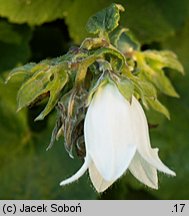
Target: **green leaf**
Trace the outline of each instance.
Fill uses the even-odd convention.
[[[151,108],[158,112],[162,113],[163,114],[170,120],[170,115],[168,109],[156,99],[154,99],[146,98],[147,101]]]
[[[128,79],[124,78],[120,78],[120,79],[115,81],[118,88],[120,92],[124,97],[126,100],[131,101],[132,96],[134,92],[134,86],[132,82]]]
[[[58,63],[59,58],[54,58],[56,59],[46,60],[42,60],[41,62],[37,63],[33,63],[33,62],[17,67],[10,71],[6,79],[5,83],[7,83],[13,78],[15,78],[15,76],[22,77],[24,81],[25,80],[26,80],[33,76],[34,74],[37,75],[37,73],[48,71],[49,68],[54,64],[54,65]]]
[[[118,65],[117,71],[118,69],[118,71],[122,69],[123,69],[123,66],[124,68],[126,64],[127,66],[125,56],[118,50],[117,49],[113,47],[114,48],[109,48],[103,47],[95,51],[94,52],[93,54],[96,59],[100,57],[104,57],[103,56],[105,57],[106,55],[110,57],[115,59],[116,61],[116,65]]]
[[[146,97],[148,98],[155,99],[157,98],[157,92],[155,87],[149,82],[141,79],[135,78],[133,81],[136,89],[135,89],[138,94],[140,95],[141,99],[144,99],[144,102]]]
[[[72,1],[70,0],[64,0],[66,1],[58,0],[34,0],[36,1],[28,0],[14,0],[16,1],[9,0],[3,1],[5,0],[0,0],[0,16],[8,18],[11,22],[20,24],[23,23],[27,23],[31,25],[40,25],[40,24],[54,20],[58,18],[61,18],[65,16],[68,9],[69,8]]]
[[[43,71],[40,71],[35,74],[25,82],[22,85],[19,90],[17,98],[18,102],[18,110],[22,109],[24,107],[28,106],[38,97],[43,94],[48,92],[49,90],[47,87],[50,82],[50,77],[53,76],[53,70],[45,71],[41,70]]]
[[[166,77],[164,72],[163,71],[163,70],[158,69],[154,69],[150,68],[149,70],[145,70],[144,73],[144,74],[150,82],[154,83],[155,86],[163,93],[169,96],[174,97],[179,97],[178,93],[176,91],[171,83],[171,81]]]
[[[7,84],[9,80],[13,78],[12,77],[19,75],[24,75],[24,77],[27,77],[32,75],[31,71],[34,67],[35,65],[36,67],[36,63],[30,63],[26,64],[22,66],[14,68],[9,74],[7,78],[6,77],[6,82]]]
[[[155,64],[155,66],[161,69],[165,67],[167,67],[176,70],[181,73],[184,74],[184,69],[182,65],[179,61],[177,57],[174,52],[168,51],[155,51],[149,50],[144,52],[143,53],[143,54],[147,61],[150,60],[151,65]]]
[[[38,71],[21,86],[18,93],[18,110],[22,109],[24,107],[29,105],[39,96],[49,92],[50,93],[50,97],[48,103],[43,111],[36,119],[37,120],[41,120],[53,109],[56,104],[59,97],[60,92],[68,80],[68,77],[67,72],[64,67],[65,66],[60,64],[51,68],[51,67],[46,68],[46,70],[42,70]]]
[[[111,34],[110,39],[111,39],[111,43],[119,50],[126,55],[128,53],[133,51],[134,50],[139,50],[140,48],[140,43],[138,41],[130,31],[129,29],[121,28],[117,27]]]
[[[68,76],[67,71],[63,68],[59,67],[61,68],[56,68],[57,71],[54,72],[54,80],[49,83],[51,84],[48,84],[47,89],[49,89],[50,93],[50,97],[48,102],[45,108],[35,120],[43,120],[46,115],[54,108],[59,98],[61,90],[62,90],[65,85],[68,81]]]
[[[145,80],[143,80],[140,76],[140,78],[133,76],[131,78],[134,84],[134,92],[135,92],[137,97],[139,97],[142,101],[143,105],[147,108],[145,109],[149,109],[149,107],[146,99],[148,98],[151,99],[157,99],[157,93],[156,89],[153,84]]]
[[[154,84],[161,92],[167,95],[174,97],[179,97],[179,96],[172,85],[170,80],[166,76],[162,68],[166,67],[173,67],[173,65],[171,63],[169,66],[169,61],[167,61],[167,59],[162,57],[165,61],[162,60],[160,63],[160,58],[156,60],[155,57],[153,61],[153,62],[145,58],[146,57],[144,53],[143,55],[143,52],[137,52],[136,51],[135,56],[137,60],[137,64],[138,69],[140,72],[139,77],[142,79],[146,79],[150,82]],[[178,65],[179,65],[182,67],[180,63],[178,61]],[[161,56],[161,54],[158,55]],[[147,50],[146,53],[148,52]]]
[[[116,62],[116,66],[117,66],[116,70],[120,71],[126,64],[126,60],[124,56],[120,51],[115,48],[102,47],[98,49],[90,52],[91,53],[87,56],[85,55],[81,61],[80,59],[77,75],[75,80],[80,82],[85,77],[87,70],[88,67],[94,63],[94,62],[106,57],[107,56],[110,58],[115,60]],[[75,60],[76,62],[78,61],[76,60]]]
[[[157,98],[157,92],[155,87],[150,82],[142,80],[140,80],[139,82],[138,80],[138,85],[139,85],[142,91],[144,96],[152,99]]]
[[[88,32],[93,34],[97,34],[104,35],[105,33],[109,33],[115,29],[118,26],[120,18],[120,11],[124,11],[124,9],[121,5],[115,4],[111,4],[110,6],[106,8],[101,11],[97,12],[96,14],[89,18],[89,19],[86,26]]]

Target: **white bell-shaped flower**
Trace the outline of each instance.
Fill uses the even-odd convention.
[[[127,169],[140,181],[151,188],[158,189],[158,183],[157,170],[158,170],[171,175],[175,175],[175,173],[162,163],[158,156],[158,149],[151,149],[149,134],[147,120],[141,105],[133,95],[131,103],[125,99],[114,84],[107,84],[107,85],[100,87],[94,95],[87,111],[84,126],[84,133],[86,149],[86,153],[85,162],[78,172],[71,177],[61,182],[60,185],[66,185],[76,180],[84,174],[87,169],[89,169],[89,175],[94,186],[98,192],[102,192],[108,188],[114,182],[125,173]]]

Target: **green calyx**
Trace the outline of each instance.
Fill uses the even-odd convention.
[[[81,151],[84,142],[83,137],[83,124],[87,108],[89,106],[95,92],[105,84],[113,82],[117,87],[126,100],[131,101],[132,95],[136,95],[136,98],[140,99],[146,109],[153,109],[163,114],[169,119],[170,117],[169,112],[165,106],[158,100],[159,93],[178,98],[178,94],[174,88],[164,69],[167,68],[185,74],[182,66],[173,52],[169,51],[146,50],[142,52],[140,44],[130,31],[119,26],[120,14],[124,9],[121,5],[115,4],[111,4],[110,6],[97,13],[88,20],[87,27],[88,32],[95,35],[95,37],[87,38],[82,42],[80,46],[69,50],[66,54],[60,57],[48,60],[44,60],[38,63],[29,63],[23,66],[18,67],[12,70],[7,78],[6,82],[17,76],[22,76],[23,82],[18,92],[17,98],[18,104],[18,110],[30,106],[35,106],[46,98],[47,102],[46,106],[35,120],[43,120],[56,106],[58,115],[56,124],[52,134],[51,142],[49,148],[53,145],[54,141],[62,135],[65,140],[65,146],[68,152],[72,155],[73,146],[76,146],[77,153]]]

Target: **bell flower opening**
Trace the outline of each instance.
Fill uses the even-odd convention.
[[[125,99],[114,84],[110,83],[98,88],[92,99],[87,111],[84,124],[84,134],[86,150],[86,157],[83,166],[71,177],[65,180],[60,183],[61,186],[68,184],[79,179],[89,168],[89,176],[97,192],[103,192],[125,173],[127,169],[142,183],[154,189],[158,189],[158,181],[157,170],[158,170],[167,174],[175,176],[175,173],[162,163],[158,155],[158,149],[152,149],[150,143],[149,131],[146,117],[142,107],[136,98],[132,96],[131,103]]]

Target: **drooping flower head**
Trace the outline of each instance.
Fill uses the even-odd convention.
[[[162,163],[158,156],[158,149],[151,149],[149,134],[147,121],[142,107],[136,98],[133,95],[131,102],[125,99],[114,83],[109,83],[98,88],[92,99],[87,111],[84,124],[84,133],[86,149],[86,155],[84,164],[76,174],[60,183],[62,186],[78,179],[88,168],[91,181],[98,192],[102,192],[108,188],[108,187],[125,173],[127,169],[140,181],[151,188],[158,189],[158,183],[157,170],[161,171],[170,175],[175,175],[175,173]]]

